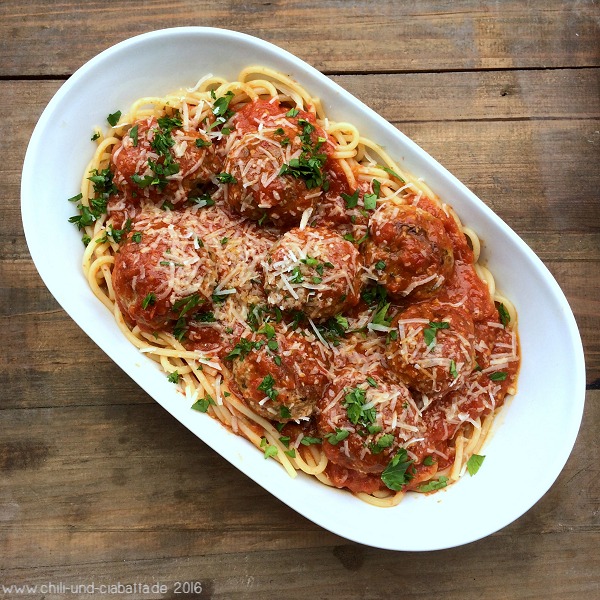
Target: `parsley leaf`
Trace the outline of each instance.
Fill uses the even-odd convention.
[[[374,194],[365,194],[363,198],[364,206],[365,210],[375,210],[377,205],[377,196]]]
[[[424,328],[423,333],[425,342],[428,347],[434,345],[436,339],[437,331],[441,329],[449,329],[450,325],[449,323],[445,321],[439,322],[429,322],[427,327]]]
[[[401,448],[391,460],[381,475],[381,479],[388,489],[399,491],[414,477],[408,470],[413,463],[413,460],[408,460],[408,454],[405,448]]]
[[[500,319],[503,326],[506,327],[510,321],[510,315],[503,303],[500,303],[497,308]]]
[[[264,392],[269,399],[273,400],[280,394],[274,387],[275,381],[272,375],[269,374],[264,377],[262,381],[259,385],[257,389]]]
[[[471,476],[475,475],[484,462],[485,456],[481,455],[474,454],[467,460],[467,470]]]
[[[498,371],[493,373],[491,373],[488,378],[492,381],[505,381],[507,378],[507,372],[502,371]]]
[[[217,180],[221,182],[222,183],[233,183],[233,184],[237,183],[237,179],[232,175],[228,173],[224,172],[217,174],[216,176]]]
[[[359,193],[358,188],[351,196],[341,192],[340,196],[344,199],[346,206],[346,208],[350,209],[356,207],[358,203],[359,197]]]
[[[149,292],[143,300],[141,305],[144,310],[148,308],[148,306],[155,304],[156,300],[156,296],[153,292]]]
[[[418,491],[421,492],[429,492],[436,491],[442,489],[446,487],[448,483],[448,478],[442,475],[438,480],[432,480],[426,483],[419,486]]]
[[[120,110],[119,110],[114,113],[108,115],[107,120],[109,124],[113,127],[117,124],[122,114]]]
[[[199,399],[190,407],[193,409],[203,413],[207,412],[210,405],[215,405],[215,401],[210,395],[206,394],[205,397]]]
[[[406,183],[404,179],[394,171],[391,169],[387,167],[382,167],[382,170],[395,177],[402,183]]]
[[[370,424],[376,422],[376,411],[375,407],[365,408],[366,400],[366,391],[358,387],[349,389],[345,394],[343,407],[346,407],[347,415],[352,424],[360,424],[366,427]]]
[[[311,189],[323,186],[324,177],[322,170],[323,165],[326,159],[326,155],[319,154],[308,157],[302,155],[298,158],[290,159],[289,163],[284,163],[279,172],[279,176],[290,175],[297,179],[304,179],[307,189]]]
[[[301,444],[308,446],[314,444],[320,444],[322,443],[322,439],[317,437],[304,436],[301,440]]]
[[[449,371],[454,380],[458,378],[458,372],[457,370],[455,361],[451,358],[449,369]]]
[[[376,443],[370,445],[370,449],[373,454],[378,454],[382,452],[386,448],[391,447],[395,439],[392,433],[382,435]]]
[[[175,384],[179,382],[181,376],[178,372],[177,370],[170,373],[167,377],[168,381]]]
[[[136,123],[129,131],[129,137],[131,138],[133,147],[137,147],[138,145],[138,126]]]
[[[349,430],[345,429],[336,428],[335,433],[330,433],[325,435],[325,437],[330,444],[335,445],[347,438],[351,432]]]

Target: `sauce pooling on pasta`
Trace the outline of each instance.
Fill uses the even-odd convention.
[[[196,410],[208,413],[279,461],[293,475],[299,468],[329,485],[348,489],[376,505],[396,504],[406,490],[436,491],[459,477],[484,440],[494,414],[515,387],[519,358],[514,308],[496,292],[492,275],[478,263],[479,240],[426,185],[403,171],[375,144],[362,138],[352,125],[329,122],[318,102],[289,78],[261,67],[243,70],[237,83],[206,77],[196,88],[166,98],[141,99],[100,143],[82,187],[80,215],[72,219],[85,233],[84,267],[93,290],[112,311],[129,339],[164,368],[171,382],[178,383]]]

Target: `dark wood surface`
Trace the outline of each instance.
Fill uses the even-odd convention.
[[[600,423],[600,49],[600,10],[594,1],[356,1],[113,1],[57,2],[3,0],[0,7],[0,340],[0,597],[17,598],[16,592],[3,594],[1,585],[165,583],[167,593],[120,595],[129,598],[373,598],[591,598],[600,596],[598,430]],[[382,551],[346,541],[300,517],[237,471],[168,415],[117,368],[62,311],[42,283],[29,256],[21,226],[19,185],[26,145],[41,111],[66,78],[94,54],[132,35],[164,27],[183,25],[219,26],[250,33],[284,47],[322,70],[413,138],[491,206],[540,256],[561,285],[576,315],[586,352],[588,393],[582,426],[573,454],[552,489],[523,517],[490,537],[460,548],[423,554]],[[175,581],[202,581],[202,594],[175,594]],[[44,594],[38,591],[29,598],[92,597],[64,592]],[[522,456],[515,468],[537,469]]]

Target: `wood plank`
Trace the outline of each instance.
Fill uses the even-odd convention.
[[[157,405],[133,407],[98,407],[1,411],[0,420],[7,435],[0,444],[0,551],[4,559],[2,584],[42,584],[51,581],[68,583],[167,582],[172,593],[173,581],[203,581],[212,598],[274,597],[283,594],[290,598],[322,597],[389,598],[390,580],[399,573],[410,573],[402,590],[412,597],[482,598],[503,589],[503,598],[535,598],[540,580],[548,586],[548,598],[568,598],[597,590],[598,553],[588,551],[599,543],[596,501],[600,493],[596,428],[600,415],[600,390],[588,393],[583,425],[570,460],[550,491],[524,516],[494,535],[461,548],[430,553],[394,553],[351,543],[319,528],[279,502],[203,445]]]
[[[333,80],[393,123],[449,121],[598,118],[600,114],[600,69],[561,69],[555,70],[527,71],[523,70],[477,71],[458,73],[422,73],[346,75],[332,76]]]
[[[597,10],[592,0],[585,0],[572,4],[556,0],[528,3],[512,0],[500,3],[487,2],[425,0],[417,3],[386,0],[375,3],[355,0],[341,4],[337,0],[297,3],[292,0],[273,2],[249,0],[232,10],[228,3],[145,2],[142,15],[138,3],[131,0],[111,2],[90,1],[68,8],[47,0],[34,0],[25,4],[14,0],[5,0],[0,7],[0,37],[3,41],[3,59],[0,69],[0,76],[59,76],[71,73],[98,52],[126,38],[155,29],[192,24],[228,28],[255,35],[282,47],[326,72],[416,71],[599,66]],[[327,52],[322,51],[326,40]]]
[[[164,583],[167,594],[146,595],[135,593],[123,596],[134,600],[186,598],[220,600],[239,600],[253,598],[285,598],[291,600],[305,600],[309,598],[342,598],[350,600],[377,600],[398,598],[398,587],[402,588],[402,597],[428,600],[435,596],[451,600],[478,600],[482,598],[524,599],[539,600],[541,586],[545,587],[543,598],[565,600],[596,596],[598,589],[596,577],[598,561],[592,549],[598,545],[598,536],[590,533],[578,534],[544,535],[535,533],[508,541],[504,538],[490,538],[467,547],[432,553],[392,553],[341,542],[325,547],[293,548],[289,545],[282,549],[220,554],[193,554],[177,558],[161,556],[153,559],[120,559],[121,542],[130,536],[114,537],[113,561],[82,563],[4,571],[4,582],[38,584],[61,581],[68,585],[79,585],[93,581],[97,586],[121,583]],[[174,592],[176,581],[201,581],[203,592],[199,595],[181,595]],[[43,596],[48,600],[61,600],[65,594]],[[135,533],[131,536],[141,546],[144,542]],[[182,536],[182,545],[186,547],[188,536]],[[69,541],[81,536],[73,533]],[[87,536],[92,542],[97,536]]]

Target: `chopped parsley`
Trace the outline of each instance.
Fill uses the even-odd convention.
[[[499,371],[492,373],[488,376],[491,381],[505,381],[507,378],[507,372],[503,371]]]
[[[212,142],[208,140],[205,140],[201,138],[199,138],[195,140],[195,146],[199,148],[211,146]]]
[[[142,309],[146,310],[150,305],[154,305],[156,301],[156,297],[155,293],[151,292],[146,295],[146,296],[142,302],[141,307],[142,305]]]
[[[114,113],[108,115],[107,120],[109,124],[113,127],[117,124],[122,114],[120,110],[119,110]]]
[[[303,282],[304,281],[304,277],[303,277],[301,272],[300,267],[296,266],[292,271],[292,276],[289,280],[290,283],[294,283],[299,284]]]
[[[383,171],[397,178],[401,183],[405,183],[405,180],[393,170],[387,167],[381,167]]]
[[[375,210],[377,205],[377,195],[375,194],[365,194],[363,198],[364,206],[365,210]]]
[[[323,323],[316,326],[319,332],[325,340],[331,343],[335,346],[339,345],[341,339],[345,334],[349,327],[348,319],[340,314],[338,315],[331,317]]]
[[[391,319],[386,317],[388,310],[390,306],[390,302],[379,306],[378,306],[370,322],[371,324],[384,326],[385,327],[389,327],[391,323]]]
[[[131,237],[132,241],[136,243],[140,243],[142,239],[142,233],[140,232],[134,232]]]
[[[398,491],[403,490],[404,486],[414,477],[409,470],[414,461],[408,459],[408,454],[405,448],[401,448],[391,460],[381,475],[381,479],[388,489]]]
[[[215,322],[216,322],[216,317],[215,319],[214,313],[209,311],[210,312],[205,312],[199,313],[197,314],[196,319],[200,322],[208,323]]]
[[[305,436],[301,439],[300,443],[306,446],[312,445],[315,444],[320,444],[322,443],[322,439],[317,437]]]
[[[91,141],[94,141],[100,138],[101,136],[100,132],[96,131],[95,131],[91,138],[90,137]]]
[[[181,375],[179,374],[177,370],[175,370],[168,375],[167,378],[169,382],[177,384],[179,382]]]
[[[358,387],[349,389],[345,392],[344,403],[343,405],[346,409],[348,418],[352,424],[356,425],[359,424],[366,427],[370,424],[375,423],[376,419],[376,411],[375,407],[365,408],[366,400],[366,391]]]
[[[286,117],[295,117],[297,116],[299,112],[297,108],[292,108],[286,113]]]
[[[497,308],[499,316],[500,319],[503,326],[506,327],[510,321],[510,315],[503,303],[500,303]]]
[[[95,169],[90,171],[90,176],[87,178],[92,182],[95,196],[89,200],[89,207],[79,203],[77,207],[81,214],[70,217],[68,221],[75,224],[79,230],[91,225],[106,211],[107,204],[109,196],[117,192],[117,188],[113,182],[113,175],[110,169],[107,168],[101,171]],[[82,193],[67,200],[74,202],[83,199]]]
[[[206,394],[205,397],[199,399],[190,407],[193,409],[203,413],[207,412],[210,405],[214,405],[216,404],[213,398],[208,394]]]
[[[179,111],[176,111],[175,115],[171,117],[167,116],[159,117],[157,120],[159,127],[165,132],[170,133],[174,128],[178,127],[182,127],[183,123],[179,115]]]
[[[375,304],[380,304],[384,303],[387,298],[387,291],[385,287],[378,284],[373,286],[368,286],[363,289],[361,293],[361,297],[369,306],[373,306]]]
[[[450,325],[447,321],[436,322],[430,321],[427,327],[424,328],[423,333],[425,342],[428,347],[435,345],[437,332],[441,329],[449,329]]]
[[[324,178],[322,168],[327,156],[323,154],[319,154],[308,157],[302,155],[298,158],[290,159],[289,163],[284,163],[279,172],[279,176],[290,175],[297,179],[304,179],[307,189],[311,189],[323,186]]]
[[[423,460],[423,465],[426,466],[432,466],[435,462],[435,458],[434,460],[433,456],[429,455],[430,456],[426,456]]]
[[[137,147],[138,145],[138,126],[136,123],[129,131],[129,137],[131,138],[133,147]]]
[[[216,177],[221,183],[233,183],[233,184],[237,183],[237,179],[232,175],[228,173],[224,172],[217,174]]]
[[[277,446],[269,444],[266,438],[262,436],[260,446],[263,450],[265,459],[276,456],[278,452]]]
[[[419,486],[418,489],[419,492],[423,492],[425,493],[439,490],[445,488],[448,484],[448,478],[442,475],[436,480],[432,480],[426,483]]]
[[[451,359],[449,368],[449,372],[453,379],[457,379],[458,377],[458,372],[457,370],[455,360]]]
[[[386,266],[386,264],[384,261],[380,260],[375,263],[375,268],[376,270],[381,271],[385,270]]]
[[[467,470],[470,476],[472,476],[476,474],[484,462],[485,456],[481,455],[474,454],[467,460]]]
[[[265,393],[265,394],[269,399],[274,400],[280,394],[274,387],[275,381],[272,375],[269,374],[264,377],[262,381],[259,385],[257,389]]]
[[[381,436],[377,442],[370,444],[369,448],[373,454],[377,454],[381,453],[384,449],[389,448],[393,443],[395,438],[393,434],[389,433],[390,434],[385,434]]]
[[[344,200],[347,209],[355,208],[358,204],[359,197],[359,193],[358,188],[352,195],[348,195],[344,193],[339,194]]]
[[[207,192],[198,197],[188,197],[188,201],[196,205],[201,208],[208,206],[214,206],[215,202]]]
[[[351,432],[349,430],[345,429],[336,428],[335,433],[330,433],[325,435],[325,437],[330,444],[335,445],[347,438]]]
[[[173,305],[173,311],[179,311],[178,318],[173,330],[173,334],[177,340],[181,341],[187,331],[188,327],[185,315],[191,312],[193,313],[195,308],[204,303],[204,300],[197,294],[193,294],[193,295],[179,299]]]
[[[212,93],[214,100],[212,112],[216,118],[215,125],[221,125],[225,123],[233,116],[234,112],[230,108],[230,103],[234,96],[233,91],[227,91],[224,96],[218,98],[214,98],[214,93]]]
[[[296,158],[290,159],[289,163],[284,163],[281,167],[279,174],[281,176],[289,175],[297,179],[303,179],[308,190],[319,187],[323,187],[326,182],[322,169],[327,159],[327,155],[318,152],[320,147],[325,140],[319,137],[316,144],[313,143],[311,137],[315,130],[315,126],[305,119],[298,119],[298,123],[302,128],[302,133],[298,136],[302,143],[302,152],[300,156]],[[286,115],[293,117],[298,115],[298,109],[291,109]]]
[[[280,418],[289,419],[291,418],[291,413],[288,407],[280,404],[279,408],[279,412]]]

